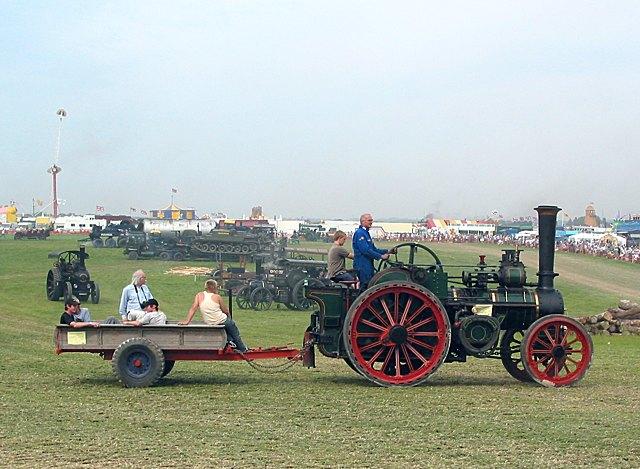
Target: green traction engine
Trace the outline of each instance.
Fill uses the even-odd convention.
[[[319,310],[313,313],[305,338],[306,345],[315,345],[324,356],[342,359],[360,375],[381,386],[414,385],[422,383],[444,362],[463,362],[469,357],[500,359],[508,372],[517,380],[551,386],[571,385],[583,377],[591,362],[593,347],[591,338],[578,322],[564,315],[564,303],[561,293],[554,288],[554,255],[556,218],[559,208],[554,206],[540,206],[535,209],[539,217],[539,267],[537,282],[528,282],[525,266],[520,260],[520,250],[505,249],[497,266],[487,264],[483,255],[475,266],[447,266],[452,269],[463,269],[460,275],[449,275],[436,254],[429,247],[414,243],[399,244],[397,248],[404,261],[393,260],[383,261],[366,291],[360,292],[351,285],[334,283],[307,288],[307,297],[318,304]],[[312,347],[306,358],[306,364],[313,367],[314,359]]]

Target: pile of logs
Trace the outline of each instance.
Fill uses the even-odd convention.
[[[621,300],[617,308],[610,308],[602,313],[592,316],[588,316],[577,318],[578,321],[585,326],[589,333],[594,334],[619,334],[617,333],[627,334],[640,335],[640,305],[627,300]]]

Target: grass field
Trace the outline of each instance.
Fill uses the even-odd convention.
[[[124,389],[112,374],[110,364],[91,354],[53,354],[53,331],[62,311],[62,303],[46,301],[43,285],[52,260],[47,258],[48,251],[76,248],[76,238],[60,236],[44,241],[16,241],[0,237],[0,464],[13,467],[90,466],[310,467],[557,466],[640,467],[640,386],[640,337],[594,337],[595,357],[588,375],[576,387],[553,389],[524,384],[510,377],[498,361],[473,359],[463,364],[444,364],[426,385],[413,388],[379,388],[359,377],[342,361],[319,357],[317,369],[308,370],[299,365],[280,375],[259,373],[243,363],[178,362],[173,371],[154,388]],[[186,262],[128,261],[119,249],[90,249],[89,270],[102,289],[101,304],[90,306],[94,319],[116,314],[121,288],[130,281],[131,273],[140,266],[147,272],[150,287],[171,320],[183,319],[204,278],[165,276],[166,269]],[[594,314],[616,304],[621,297],[640,301],[640,266],[576,255],[557,255],[558,287],[563,292],[569,315]],[[300,344],[309,314],[274,309],[261,313],[234,309],[234,316],[249,346]],[[497,261],[498,246],[432,244],[444,263],[473,264],[479,253],[487,253],[489,263]],[[528,251],[524,256],[530,281],[535,280],[537,253]]]

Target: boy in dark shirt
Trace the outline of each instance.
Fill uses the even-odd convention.
[[[101,323],[92,321],[93,322],[85,322],[77,320],[74,316],[79,313],[78,309],[80,304],[76,298],[73,297],[65,302],[65,309],[64,313],[60,316],[60,324],[65,324],[70,326],[74,328],[89,327],[99,327]]]

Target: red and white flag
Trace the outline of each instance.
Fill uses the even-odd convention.
[[[178,192],[176,188],[173,188],[171,189],[172,193],[177,193]]]
[[[103,212],[104,210],[104,206],[101,206],[97,205],[96,208],[96,212]]]

